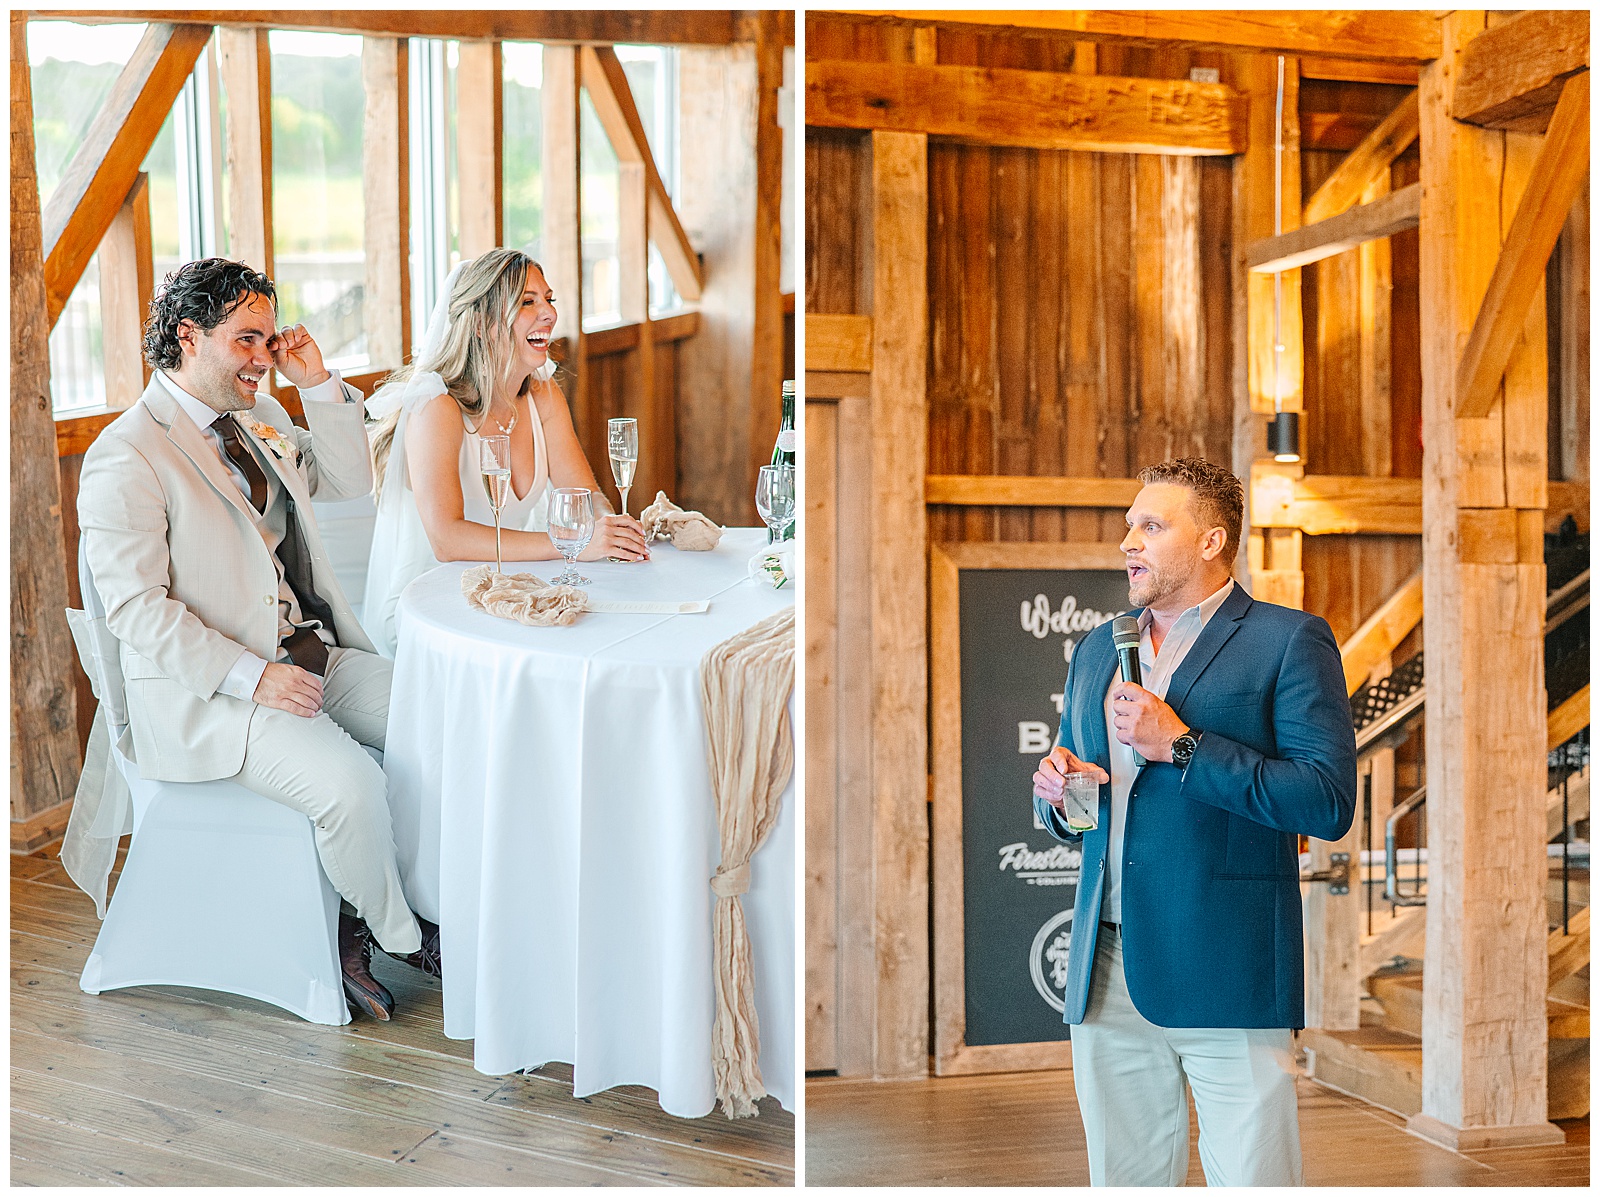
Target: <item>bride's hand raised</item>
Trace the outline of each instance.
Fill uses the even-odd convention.
[[[647,561],[650,555],[642,525],[634,517],[614,514],[597,515],[594,533],[586,548],[577,558],[582,561],[594,561],[612,557],[627,561]]]

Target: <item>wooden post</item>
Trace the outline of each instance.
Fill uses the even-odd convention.
[[[272,277],[275,268],[272,190],[271,71],[267,29],[221,26],[217,30],[220,81],[228,101],[227,160],[229,174],[230,256]]]
[[[678,213],[692,243],[701,248],[705,269],[698,334],[679,348],[678,460],[681,464],[677,501],[725,524],[755,524],[753,450],[766,407],[775,421],[780,402],[780,378],[774,374],[770,393],[755,392],[756,380],[770,368],[761,364],[761,320],[773,321],[764,309],[758,311],[758,247],[767,240],[758,230],[760,66],[754,42],[720,47],[684,47],[679,51],[680,143],[698,148],[682,157]],[[775,256],[771,276],[777,332],[775,361],[781,371],[782,333]],[[774,206],[770,233],[775,247],[778,233]],[[766,440],[766,458],[771,454],[772,438]]]
[[[361,55],[365,98],[363,158],[364,193],[365,297],[364,310],[369,362],[373,369],[394,370],[410,357],[410,222],[408,56],[405,39],[365,36]]]
[[[1559,336],[1560,420],[1560,473],[1565,481],[1585,481],[1589,480],[1590,302],[1590,186],[1588,179],[1570,213],[1557,250],[1559,261],[1561,327]]]
[[[460,249],[463,258],[473,258],[503,243],[503,71],[500,41],[462,41],[456,78],[458,101],[457,129],[458,177],[460,202]]]
[[[1359,248],[1360,403],[1363,432],[1363,473],[1368,476],[1389,476],[1392,472],[1391,429],[1391,300],[1392,288],[1391,241],[1386,237],[1363,243]],[[1372,202],[1390,193],[1389,169],[1385,170],[1362,194],[1362,203]]]
[[[592,463],[604,460],[604,444],[594,442],[588,395],[587,345],[583,331],[579,103],[580,89],[577,45],[545,45],[543,56],[542,119],[543,123],[542,172],[544,193],[540,261],[557,301],[558,319],[554,334],[566,342],[566,358],[561,362],[565,390],[579,437]]]
[[[926,514],[924,503],[928,425],[926,370],[928,328],[926,291],[928,195],[926,135],[875,131],[872,136],[873,269],[873,368],[871,378],[872,480],[864,499],[870,508],[871,569],[872,769],[876,957],[878,961],[874,1073],[879,1076],[919,1075],[927,1071],[929,970],[927,929],[928,843],[927,805]]]
[[[1247,273],[1243,263],[1248,245],[1274,235],[1277,62],[1275,55],[1233,55],[1229,60],[1230,83],[1247,97],[1249,146],[1236,160],[1234,195],[1235,312],[1234,473],[1246,482],[1245,527],[1249,529],[1248,553],[1235,570],[1247,570],[1252,597],[1298,607],[1303,596],[1299,534],[1277,535],[1251,527],[1249,481],[1254,464],[1266,454],[1265,421],[1260,417],[1273,413],[1274,360],[1273,321],[1275,293],[1273,276]],[[1300,291],[1301,271],[1297,268],[1282,272],[1280,338],[1285,351],[1276,357],[1277,385],[1285,411],[1300,411],[1303,382],[1303,338]],[[1284,81],[1281,226],[1286,231],[1299,227],[1301,217],[1298,108],[1298,59],[1288,58],[1284,64]]]
[[[1441,18],[1442,54],[1422,69],[1419,93],[1423,196],[1420,230],[1420,299],[1423,323],[1423,402],[1424,632],[1430,701],[1426,730],[1429,842],[1429,911],[1425,961],[1422,1107],[1407,1129],[1456,1149],[1562,1142],[1562,1131],[1546,1121],[1545,702],[1542,673],[1544,589],[1542,510],[1512,505],[1536,497],[1526,459],[1511,469],[1505,431],[1514,421],[1539,419],[1547,398],[1514,381],[1515,361],[1488,418],[1457,418],[1457,368],[1499,255],[1506,205],[1514,212],[1519,181],[1507,167],[1506,134],[1457,122],[1449,116],[1464,48],[1487,27],[1484,13],[1461,11]]]
[[[63,612],[68,604],[59,476],[49,379],[48,320],[25,13],[11,13],[11,317],[12,339],[10,412],[11,810],[13,843],[31,841],[40,820],[64,826],[64,813],[76,787],[81,761],[76,729],[76,699],[73,683],[75,653]]]
[[[118,411],[132,405],[141,396],[151,372],[142,355],[142,331],[152,295],[153,281],[148,175],[141,171],[100,247],[101,302],[107,407]]]
[[[751,411],[744,493],[753,497],[758,467],[771,462],[781,417],[781,390],[785,375],[783,302],[780,281],[782,244],[781,227],[783,133],[778,121],[778,94],[783,84],[783,42],[777,10],[760,10],[755,16],[756,95],[754,141],[754,218],[753,337],[750,380]]]

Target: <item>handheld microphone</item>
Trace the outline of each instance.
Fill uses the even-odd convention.
[[[1113,641],[1118,655],[1122,680],[1142,686],[1142,679],[1139,652],[1141,636],[1138,620],[1134,617],[1125,615],[1114,618],[1112,622]],[[1133,753],[1135,766],[1142,767],[1149,763],[1135,749]]]

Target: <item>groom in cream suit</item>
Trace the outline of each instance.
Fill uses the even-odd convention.
[[[354,1005],[383,1020],[393,1012],[393,997],[369,975],[370,938],[391,954],[438,974],[438,928],[415,919],[400,890],[383,772],[360,745],[384,745],[391,667],[365,636],[330,568],[309,501],[355,497],[371,491],[372,472],[359,394],[324,366],[318,347],[302,326],[276,330],[275,289],[269,278],[240,263],[208,258],[169,275],[152,303],[143,349],[155,372],[141,399],[101,433],[84,458],[79,495],[81,545],[121,654],[134,752],[142,777],[183,782],[228,778],[311,817],[323,869],[344,900],[339,939],[346,990]],[[274,367],[299,388],[310,431],[300,430],[263,388]]]

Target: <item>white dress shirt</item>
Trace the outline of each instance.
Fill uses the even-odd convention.
[[[1164,638],[1158,654],[1151,641],[1152,613],[1147,607],[1139,617],[1141,686],[1164,700],[1171,680],[1207,623],[1235,588],[1231,577],[1220,589],[1180,615]],[[1100,914],[1101,920],[1121,924],[1120,889],[1124,836],[1129,792],[1140,771],[1135,764],[1133,748],[1117,739],[1111,693],[1121,681],[1120,669],[1114,672],[1104,703],[1110,758],[1112,792],[1109,835],[1106,857],[1106,883]]]
[[[221,435],[214,426],[221,413],[189,393],[165,371],[155,370],[154,374],[217,452],[220,461],[249,505],[250,487],[244,473],[227,455]],[[218,692],[247,701],[252,699],[268,662],[246,647],[241,653],[218,688]],[[303,401],[324,402],[347,402],[339,372],[330,370],[331,378],[315,386],[298,389]],[[278,484],[271,471],[263,470],[271,489]],[[282,569],[279,565],[280,587],[286,589],[282,580]]]

